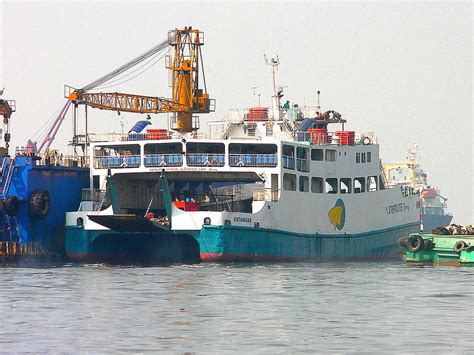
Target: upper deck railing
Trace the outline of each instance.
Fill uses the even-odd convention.
[[[225,154],[188,153],[190,154],[145,154],[143,163],[144,167],[184,166],[184,160],[187,166],[192,167],[204,166],[211,167],[224,167],[226,164],[226,158]],[[278,158],[277,154],[230,154],[228,157],[228,165],[232,167],[276,167],[278,164]],[[93,166],[95,169],[120,168],[139,168],[142,164],[141,155],[119,155],[113,156],[99,155],[93,157]],[[306,166],[304,162],[298,162],[298,167]]]
[[[229,154],[229,165],[233,167],[244,167],[242,166],[251,167],[276,167],[278,163],[278,159],[276,154]]]

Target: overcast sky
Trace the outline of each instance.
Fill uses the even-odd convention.
[[[68,2],[34,3],[0,1],[1,38],[0,87],[6,87],[3,98],[17,100],[17,111],[12,120],[12,146],[23,145],[45,124],[64,103],[63,84],[82,87],[152,47],[166,38],[168,30],[191,25],[205,32],[203,52],[208,91],[217,101],[217,112],[201,119],[201,127],[210,119],[222,119],[230,108],[245,108],[253,104],[252,87],[257,87],[263,104],[270,104],[271,74],[263,59],[264,52],[270,57],[278,54],[281,63],[276,83],[285,86],[285,97],[293,103],[316,105],[316,91],[321,90],[322,109],[336,109],[348,120],[347,128],[358,131],[374,131],[379,138],[382,159],[386,161],[403,160],[409,147],[416,142],[421,152],[422,164],[432,184],[439,186],[457,223],[474,223],[472,163],[473,163],[472,113],[472,2],[404,3],[381,2],[325,3],[318,2],[292,3],[225,3],[195,2],[191,3],[111,2]],[[171,97],[164,62],[159,62],[143,75],[113,90],[165,97]],[[120,116],[91,109],[90,126],[95,132],[120,131]],[[71,137],[72,126],[69,119],[61,129],[59,137],[53,146],[62,149]],[[129,114],[122,114],[126,130],[140,117]],[[153,117],[154,125],[166,127],[166,114]]]

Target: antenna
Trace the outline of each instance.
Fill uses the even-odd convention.
[[[254,107],[256,104],[256,89],[258,88],[257,86],[254,86],[250,88],[253,90],[253,95]]]
[[[271,66],[272,72],[273,85],[272,106],[272,110],[273,120],[280,120],[281,116],[280,107],[280,97],[278,94],[276,84],[276,76],[275,74],[278,69],[279,64],[280,64],[279,60],[278,55],[277,55],[275,60],[275,58],[268,59],[265,53],[264,54],[265,64]]]
[[[270,66],[272,67],[273,85],[273,95],[276,96],[276,84],[275,73],[278,69],[279,63],[280,65],[279,59],[277,54],[276,59],[271,57],[270,62],[264,52],[265,64]]]
[[[317,112],[318,114],[321,113],[320,100],[320,92],[318,89],[317,94]]]

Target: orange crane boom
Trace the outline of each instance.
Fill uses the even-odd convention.
[[[193,113],[208,113],[214,111],[215,100],[209,99],[209,95],[206,91],[204,72],[202,74],[204,90],[199,87],[199,70],[202,65],[202,57],[200,48],[204,43],[204,37],[201,31],[188,27],[169,31],[167,42],[163,42],[130,62],[81,89],[73,89],[66,97],[75,103],[86,104],[91,107],[107,110],[141,113],[174,113],[174,129],[181,132],[191,132],[199,128],[193,122]],[[164,49],[166,44],[173,48],[173,56],[166,56],[166,67],[171,73],[172,99],[122,93],[90,93],[89,90],[100,85],[160,51]]]
[[[113,110],[122,112],[145,113],[155,113],[178,112],[188,110],[185,105],[163,98],[138,95],[122,93],[86,93],[80,90],[76,90],[69,97],[70,100],[77,102],[85,103],[91,107],[108,110]]]

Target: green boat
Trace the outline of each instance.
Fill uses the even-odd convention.
[[[404,260],[411,263],[432,263],[441,264],[464,265],[474,265],[474,235],[441,235],[424,233],[426,234],[411,234],[407,237],[400,237],[399,244],[404,250]]]

